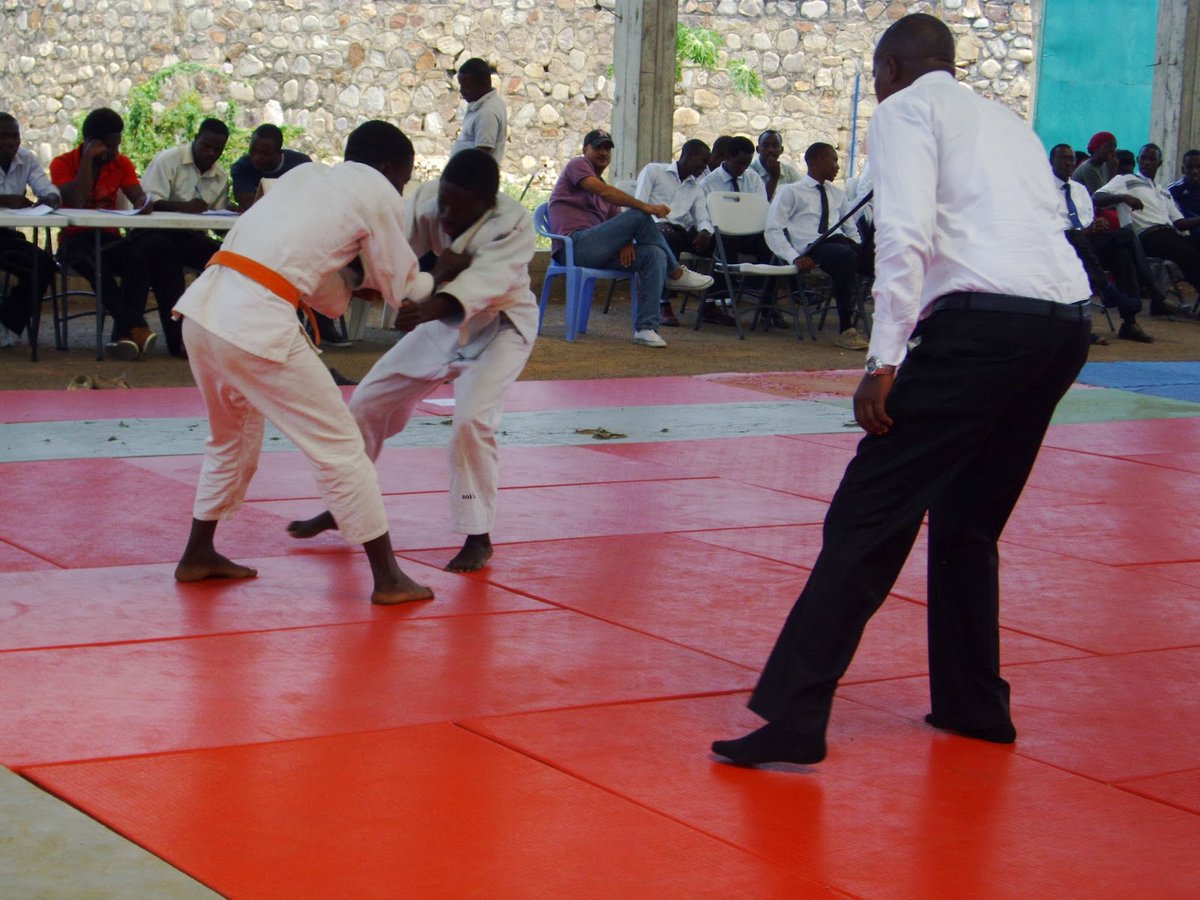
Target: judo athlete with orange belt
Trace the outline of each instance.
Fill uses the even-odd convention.
[[[274,189],[242,216],[205,272],[189,288],[176,305],[193,374],[205,400],[210,429],[194,505],[191,534],[174,576],[180,581],[253,577],[257,571],[229,560],[213,547],[217,521],[231,517],[243,500],[262,448],[264,420],[269,420],[311,461],[322,497],[348,543],[364,545],[374,580],[372,603],[391,604],[432,598],[433,593],[401,572],[394,555],[375,469],[366,453],[362,436],[338,389],[298,321],[296,309],[304,305],[335,319],[344,312],[360,276],[392,306],[429,297],[439,273],[422,273],[405,236],[402,191],[411,176],[414,149],[403,133],[388,123],[373,120],[356,128],[347,141],[344,163],[335,166],[305,165],[288,172]]]

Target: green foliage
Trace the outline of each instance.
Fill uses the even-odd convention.
[[[693,28],[679,23],[676,33],[676,81],[681,80],[683,63],[690,63],[708,71],[714,71],[720,69],[719,52],[725,41],[717,32],[700,27]]]
[[[130,91],[122,141],[122,152],[132,160],[138,172],[143,172],[156,155],[163,150],[186,143],[193,139],[201,121],[210,116],[220,118],[229,127],[230,135],[222,160],[226,166],[247,152],[252,131],[237,124],[238,107],[235,101],[228,100],[224,114],[220,116],[204,108],[202,95],[196,85],[197,81],[215,79],[222,85],[229,78],[223,72],[197,63],[181,62],[164,68]],[[199,76],[190,78],[190,84],[172,102],[164,103],[161,99],[165,87],[181,76]],[[285,125],[282,129],[286,145],[304,131],[300,127]]]
[[[677,26],[676,39],[676,82],[681,81],[683,64],[691,64],[711,72],[722,70],[718,53],[724,45],[724,39],[715,31],[701,27],[691,27],[681,23]],[[762,99],[765,93],[759,74],[748,66],[742,58],[731,58],[725,68],[729,75],[732,85],[737,92]]]
[[[758,72],[750,68],[741,58],[730,60],[728,70],[732,83],[738,92],[761,99],[765,98],[765,91]]]
[[[675,79],[677,84],[682,81],[682,71],[685,64],[694,65],[708,72],[722,71],[718,52],[724,45],[724,39],[715,31],[701,27],[691,27],[679,22],[676,32],[676,46]],[[748,66],[742,58],[730,58],[726,68],[735,91],[760,99],[765,98],[765,91],[759,74]],[[606,70],[606,76],[611,79],[616,69],[610,64]]]

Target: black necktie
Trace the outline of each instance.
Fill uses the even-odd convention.
[[[821,209],[818,229],[820,234],[824,234],[828,228],[829,224],[829,205],[825,187],[823,183],[818,183],[817,188],[820,195]]]
[[[731,183],[733,192],[739,192],[738,180],[738,176],[732,176]]]

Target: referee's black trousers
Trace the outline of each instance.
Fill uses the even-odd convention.
[[[943,310],[923,322],[921,342],[902,364],[886,405],[894,424],[886,435],[863,437],[824,519],[823,548],[767,662],[749,706],[766,720],[812,735],[825,732],[836,686],[849,665],[868,620],[882,604],[895,581],[928,511],[928,639],[932,711],[941,722],[962,728],[986,728],[1009,724],[1009,685],[999,674],[999,601],[997,541],[1026,481],[1055,408],[1085,362],[1090,340],[1090,322],[1003,312]]]

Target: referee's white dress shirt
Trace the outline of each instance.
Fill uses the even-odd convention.
[[[1070,244],[1063,240],[1055,190],[1056,180],[1047,166],[1043,146],[1027,123],[1000,104],[981,98],[947,72],[930,72],[882,102],[871,119],[868,136],[875,187],[876,255],[875,312],[869,353],[885,364],[899,364],[918,318],[935,299],[951,292],[968,291],[1016,295],[1070,304],[1086,299],[1091,293],[1082,266]]]

